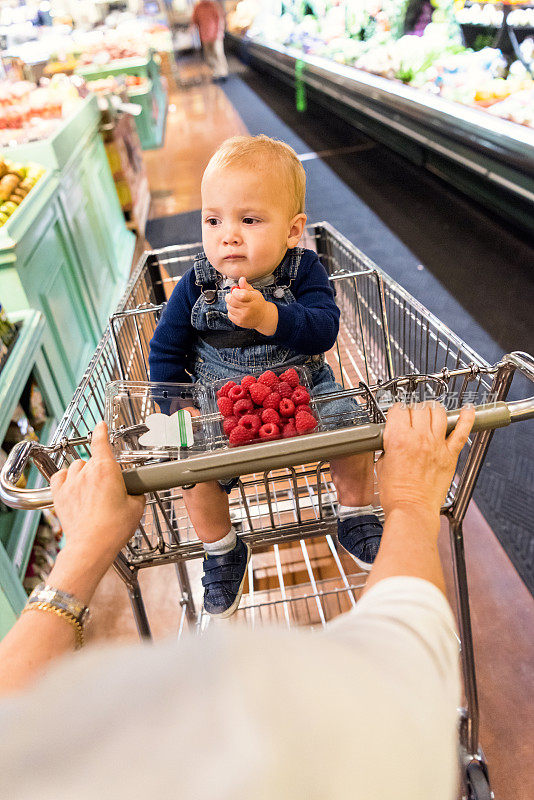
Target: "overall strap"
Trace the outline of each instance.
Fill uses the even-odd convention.
[[[203,251],[195,256],[194,266],[195,284],[201,288],[202,295],[208,304],[214,303],[217,297],[217,290],[221,281],[221,277],[210,263]]]
[[[204,252],[202,251],[195,256],[194,264],[195,284],[201,287],[208,287],[216,286],[220,281],[221,277],[207,259]]]
[[[289,249],[280,264],[273,273],[277,285],[285,285],[289,286],[295,279],[299,268],[301,259],[305,249],[301,247],[294,247],[296,248]]]

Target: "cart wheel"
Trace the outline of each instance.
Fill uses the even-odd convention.
[[[478,761],[472,761],[467,767],[467,778],[468,800],[494,800],[494,795],[490,788],[488,772],[484,764]]]

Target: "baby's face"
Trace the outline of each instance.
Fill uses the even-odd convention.
[[[224,276],[238,280],[242,276],[250,281],[271,274],[281,261],[288,247],[296,246],[293,223],[294,216],[291,212],[289,196],[280,196],[280,183],[268,170],[237,167],[215,168],[206,170],[202,183],[202,237],[204,250],[208,260],[216,270]]]

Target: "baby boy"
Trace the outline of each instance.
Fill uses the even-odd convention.
[[[299,365],[308,368],[315,395],[340,391],[324,355],[336,342],[340,316],[325,269],[315,252],[298,247],[305,225],[305,171],[292,147],[262,135],[235,137],[224,142],[211,158],[202,178],[202,238],[204,250],[177,284],[152,338],[149,362],[152,382],[200,382],[205,384],[225,378],[238,380],[246,374]],[[205,482],[183,491],[189,517],[204,548],[204,608],[209,614],[223,618],[235,613],[241,599],[251,548],[238,538],[230,520],[228,496],[236,480],[227,483]],[[331,460],[331,474],[338,494],[338,541],[362,568],[369,570],[378,551],[382,527],[371,506],[374,470],[372,453]]]

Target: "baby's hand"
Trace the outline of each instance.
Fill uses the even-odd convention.
[[[229,319],[239,327],[256,330],[264,335],[271,336],[275,333],[278,323],[278,310],[274,303],[266,301],[262,293],[252,287],[242,276],[239,280],[239,286],[231,291],[226,298]]]

